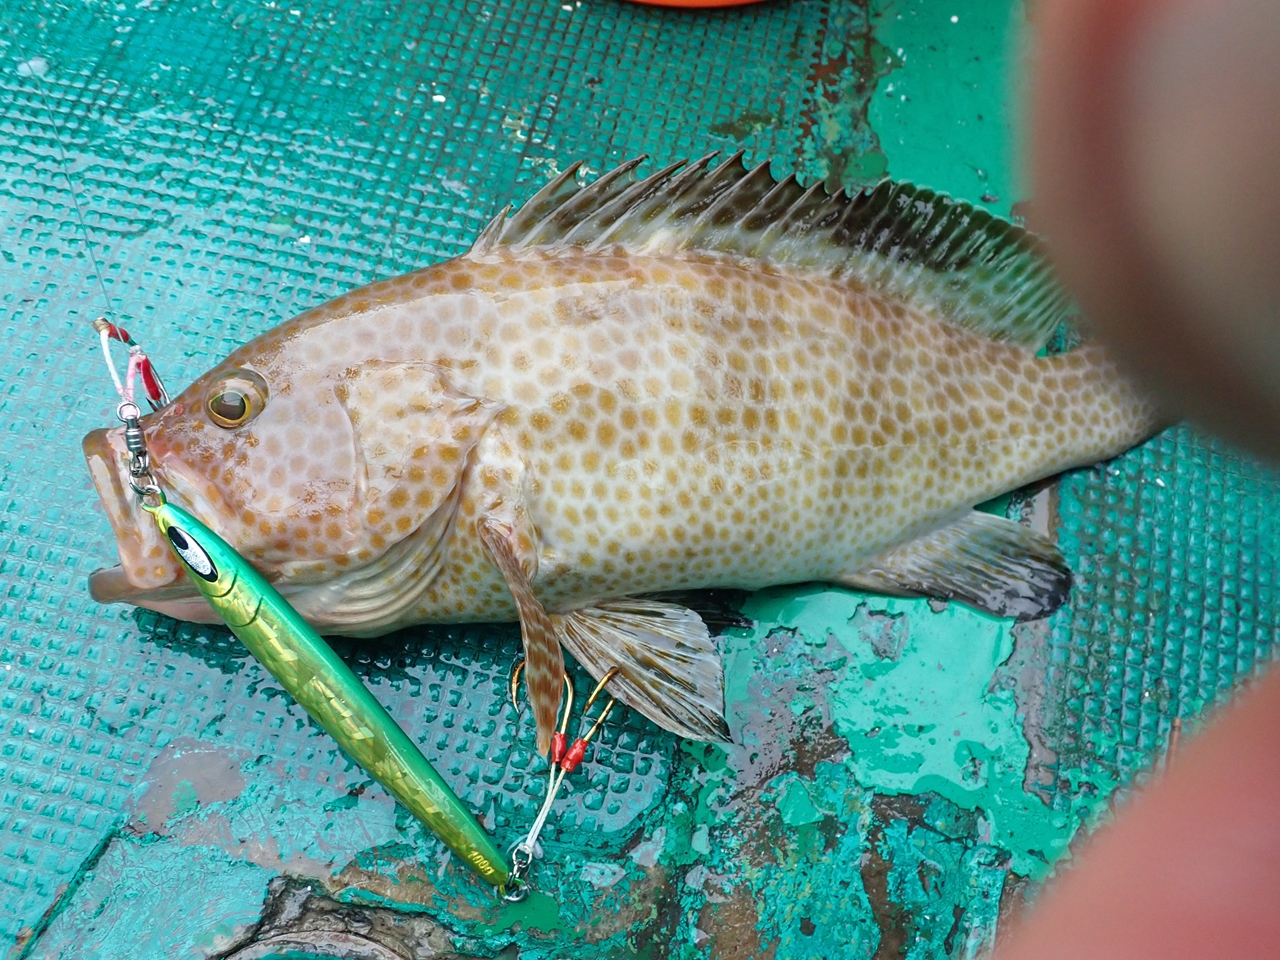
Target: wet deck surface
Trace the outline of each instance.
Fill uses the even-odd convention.
[[[530,900],[503,906],[341,755],[225,631],[92,603],[84,579],[114,559],[110,533],[79,458],[79,436],[111,419],[111,392],[87,322],[109,308],[145,343],[171,384],[180,385],[274,322],[359,284],[462,252],[490,216],[578,158],[596,172],[644,151],[660,160],[741,146],[785,171],[853,186],[888,172],[1009,213],[1021,196],[1010,167],[1009,42],[1021,13],[1007,4],[780,2],[698,15],[615,3],[205,4],[160,1],[126,5],[10,2],[0,28],[0,341],[6,353],[0,385],[0,954],[33,957],[256,957],[287,953],[557,957],[964,957],[980,951],[1117,791],[1161,757],[1174,722],[1193,719],[1268,660],[1280,628],[1280,481],[1227,449],[1179,427],[1114,461],[999,507],[1057,533],[1078,577],[1070,605],[1046,622],[1016,626],[962,609],[803,585],[745,598],[746,626],[723,634],[733,745],[683,743],[623,710],[553,811]],[[529,720],[505,702],[519,632],[501,626],[409,631],[342,650],[505,847],[528,829],[545,787]]]

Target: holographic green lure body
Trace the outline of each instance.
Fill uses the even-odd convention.
[[[240,640],[286,690],[356,762],[437,835],[481,878],[500,889],[509,881],[509,867],[488,835],[392,717],[335,652],[268,582],[232,548],[191,514],[154,496],[143,506],[152,514],[198,589]]]

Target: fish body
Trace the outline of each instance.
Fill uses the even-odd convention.
[[[714,646],[691,611],[638,596],[697,587],[758,587],[816,579],[901,593],[951,596],[998,613],[1034,617],[1061,602],[1070,579],[1053,545],[1015,524],[971,512],[974,504],[1059,471],[1115,455],[1153,431],[1157,413],[1092,343],[1053,357],[1036,354],[1067,310],[1026,234],[965,205],[899,184],[834,198],[729,162],[711,170],[705,161],[632,182],[628,164],[585,189],[561,176],[509,219],[499,215],[466,256],[356,290],[282,324],[236,351],[144,423],[157,480],[260,569],[319,630],[369,636],[419,622],[521,620],[540,735],[554,715],[563,644],[597,675],[622,665],[610,689],[667,727],[691,735],[724,735],[714,688],[722,681]],[[123,567],[94,575],[98,599],[134,601],[191,619],[211,619],[181,581],[182,573],[129,498],[120,431],[86,437],[89,464],[118,536]]]

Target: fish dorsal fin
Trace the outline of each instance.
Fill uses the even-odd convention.
[[[822,183],[803,188],[793,175],[776,182],[767,162],[748,169],[740,152],[712,168],[713,153],[690,164],[676,163],[640,180],[633,173],[645,157],[629,161],[582,187],[576,182],[577,163],[544,186],[508,220],[503,212],[486,227],[470,255],[485,256],[502,248],[595,251],[617,246],[638,255],[720,254],[821,271],[935,311],[950,321],[989,337],[1038,350],[1072,312],[1072,304],[1058,286],[1036,238],[1027,231],[970,204],[922,187],[886,180],[855,193],[828,193]]]

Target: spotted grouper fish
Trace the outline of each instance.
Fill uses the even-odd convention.
[[[748,170],[737,156],[713,168],[710,157],[637,179],[634,160],[582,187],[570,168],[516,211],[499,213],[464,256],[350,292],[279,325],[234,352],[143,423],[157,482],[250,560],[322,632],[368,637],[423,622],[520,621],[540,748],[546,750],[559,702],[565,648],[599,679],[616,668],[609,690],[665,728],[696,739],[724,739],[722,664],[706,625],[692,609],[652,596],[672,591],[822,581],[896,594],[951,598],[1002,616],[1040,617],[1063,602],[1071,576],[1054,544],[1020,524],[973,510],[974,505],[1040,478],[1115,455],[1152,433],[1157,414],[1096,345],[1040,355],[1070,309],[1026,231],[932,191],[888,182],[850,196],[773,179],[766,164]],[[189,620],[213,620],[128,486],[127,457],[120,428],[91,432],[83,442],[90,470],[117,537],[121,566],[92,574],[91,591],[100,602],[130,602]]]

